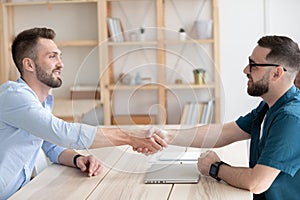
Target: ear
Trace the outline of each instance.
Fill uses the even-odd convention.
[[[28,58],[24,58],[22,62],[24,71],[28,71],[33,72],[34,70],[33,65],[34,67],[34,61],[33,63],[32,59]]]
[[[281,67],[275,67],[273,73],[273,78],[275,79],[279,79],[282,75],[283,77],[284,71],[283,73],[283,68]]]

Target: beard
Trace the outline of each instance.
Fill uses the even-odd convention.
[[[62,81],[60,77],[56,78],[53,76],[53,73],[50,73],[50,74],[43,70],[40,66],[35,63],[36,69],[36,73],[37,79],[46,85],[52,88],[57,88],[61,86],[62,85]]]
[[[264,77],[260,80],[254,83],[253,81],[252,84],[252,85],[247,87],[247,93],[251,96],[257,96],[255,97],[261,96],[269,91],[269,84],[268,77],[264,76],[262,76]],[[252,78],[249,74],[248,77],[248,78],[252,80]]]

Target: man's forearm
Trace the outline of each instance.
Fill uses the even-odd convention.
[[[201,148],[211,148],[216,146],[222,129],[222,125],[217,125],[214,124],[210,125],[198,126],[190,128],[185,128],[183,127],[179,129],[169,129],[171,130],[166,129],[168,132],[168,136],[169,144],[181,146],[187,146]]]
[[[253,193],[259,194],[267,190],[271,185],[277,176],[280,172],[279,170],[266,166],[257,164],[254,168],[236,167],[232,167],[224,165],[221,165],[219,171],[218,177],[220,178],[229,184],[235,187],[248,190]]]
[[[58,160],[60,164],[68,166],[74,166],[73,161],[74,156],[78,154],[77,152],[72,149],[67,149],[63,151],[59,156]]]
[[[188,146],[200,148],[207,148],[222,147],[237,141],[248,139],[250,136],[244,132],[237,126],[235,122],[224,124],[210,124],[201,126],[197,126],[192,128],[185,128],[183,127],[179,129],[172,129],[168,130],[168,136],[169,144],[183,146]]]
[[[96,148],[114,146],[127,145],[131,145],[131,141],[130,136],[123,131],[119,128],[110,128],[108,127],[104,128],[98,127],[97,130],[97,132],[93,142],[90,148]]]

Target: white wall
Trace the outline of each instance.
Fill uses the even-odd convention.
[[[300,18],[300,13],[298,10],[300,7],[300,1],[296,0],[262,0],[249,0],[245,1],[235,0],[219,0],[220,35],[220,67],[222,83],[224,90],[223,98],[222,102],[224,122],[235,120],[241,115],[245,114],[257,105],[261,99],[256,97],[249,97],[246,91],[247,84],[246,86],[247,79],[243,71],[243,70],[247,63],[247,57],[251,54],[252,50],[256,45],[259,38],[264,35],[277,35],[277,34],[289,36],[296,41],[300,42],[300,30],[297,25]]]

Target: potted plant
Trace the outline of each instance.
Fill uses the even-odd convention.
[[[180,28],[179,31],[179,39],[181,40],[185,40],[186,38],[186,33],[184,29],[182,28]]]

